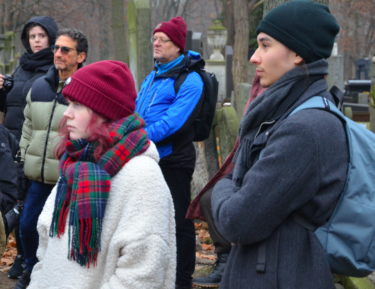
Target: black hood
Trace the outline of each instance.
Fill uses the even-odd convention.
[[[33,18],[27,22],[22,31],[21,38],[23,45],[28,52],[31,52],[29,43],[29,39],[27,38],[26,31],[27,28],[30,24],[35,23],[39,25],[48,33],[49,39],[49,45],[53,45],[55,43],[56,39],[56,34],[58,30],[58,27],[56,23],[53,18],[46,16],[39,16]]]

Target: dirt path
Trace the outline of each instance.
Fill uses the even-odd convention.
[[[17,281],[17,279],[12,279],[8,278],[7,274],[5,273],[0,272],[0,288],[3,289],[13,289]]]

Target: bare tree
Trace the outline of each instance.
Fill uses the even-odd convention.
[[[127,34],[125,30],[124,7],[124,0],[111,0],[111,24],[113,40],[114,47],[114,51],[115,59],[123,62],[128,64],[128,48],[126,38]]]
[[[236,101],[238,101],[238,84],[241,83],[247,82],[248,51],[249,45],[249,9],[251,12],[257,0],[251,0],[250,2],[247,0],[235,0],[233,5],[234,15],[234,22],[235,38],[233,56],[232,72],[233,74],[234,89]]]
[[[234,37],[235,33],[234,24],[234,20],[233,1],[223,1],[223,24],[227,29],[227,34],[228,36],[227,41],[227,45],[234,46]]]
[[[292,0],[264,0],[263,13],[263,17],[271,10],[277,6],[284,3]],[[330,0],[313,0],[316,2],[326,5],[328,5],[329,1]]]
[[[374,55],[375,43],[375,16],[375,2],[371,0],[349,0],[343,1],[335,0],[331,0],[330,7],[333,14],[339,22],[341,29],[338,41],[339,52],[344,54],[344,79],[346,80],[355,77],[355,61],[361,58],[370,58]]]

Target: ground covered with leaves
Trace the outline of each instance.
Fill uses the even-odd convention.
[[[209,233],[207,223],[205,222],[195,221],[196,237],[196,262],[195,271],[193,277],[196,278],[204,277],[210,274],[213,270],[213,266],[217,259],[217,258],[214,252],[215,249],[213,243],[212,245],[212,240]],[[196,289],[201,288],[199,287],[195,287]]]
[[[12,234],[11,234],[8,239],[8,243],[4,254],[0,261],[0,288],[3,289],[13,289],[17,281],[16,279],[12,279],[8,278],[7,274],[9,270],[13,264],[15,259],[17,255],[16,243],[15,239]]]

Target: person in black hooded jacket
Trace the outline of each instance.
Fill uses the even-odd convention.
[[[53,64],[54,55],[50,47],[55,43],[58,27],[53,18],[45,16],[40,16],[33,18],[27,22],[22,31],[21,38],[24,47],[26,51],[20,58],[19,62],[20,64],[12,76],[14,82],[11,90],[6,92],[3,87],[4,81],[4,76],[0,74],[0,111],[5,112],[4,126],[14,135],[18,142],[20,141],[24,119],[24,111],[26,104],[26,97],[34,81],[46,74],[49,69]],[[19,229],[17,225],[15,231],[18,255],[12,267],[8,273],[9,278],[19,278],[22,274],[25,268],[24,261],[24,255],[19,235]],[[25,194],[19,192],[18,197],[21,205],[25,198]]]
[[[23,112],[26,105],[26,96],[35,80],[45,75],[50,67],[53,65],[53,53],[49,47],[55,43],[58,27],[56,23],[51,17],[43,16],[33,18],[27,22],[23,29],[21,36],[22,43],[26,50],[21,57],[19,61],[20,64],[12,75],[14,82],[13,88],[7,93],[3,90],[4,76],[0,74],[0,110],[5,113],[4,125],[10,132],[16,136],[17,141],[20,140],[24,118]]]

